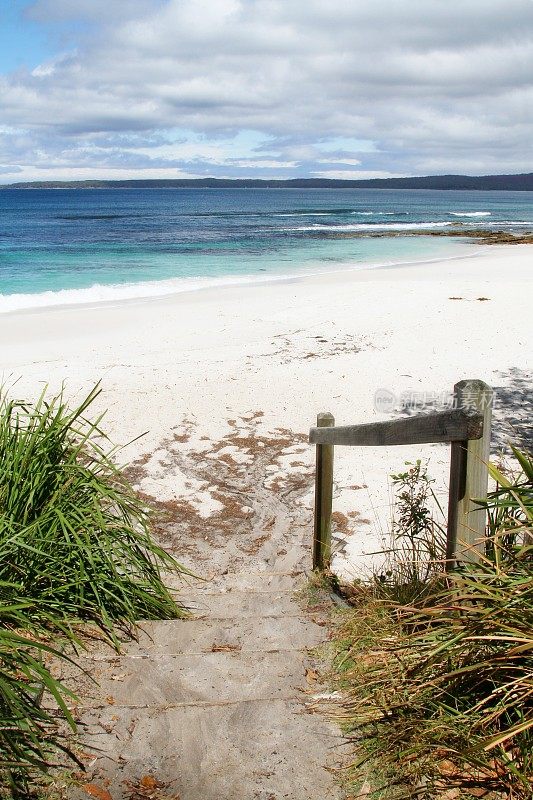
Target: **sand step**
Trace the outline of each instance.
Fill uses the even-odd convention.
[[[257,569],[249,572],[230,572],[216,576],[209,580],[195,581],[191,578],[185,580],[177,576],[169,576],[166,581],[167,585],[178,590],[183,598],[183,602],[188,602],[191,596],[200,596],[204,593],[211,594],[218,592],[242,591],[253,592],[264,592],[268,593],[285,591],[292,594],[306,584],[306,573],[302,571],[291,572],[287,571],[270,571]]]
[[[317,646],[324,638],[324,633],[320,625],[303,618],[301,614],[292,613],[279,616],[250,616],[245,619],[233,618],[178,620],[171,620],[159,622],[142,622],[137,632],[137,640],[124,643],[119,654],[103,643],[91,647],[89,661],[94,662],[112,662],[124,658],[150,661],[166,656],[178,656],[186,654],[203,654],[215,652],[243,652],[258,653],[282,650],[305,650]]]
[[[303,618],[301,614],[293,616],[252,617],[243,619],[213,619],[181,620],[161,622],[143,622],[138,633],[138,641],[123,651],[130,655],[158,657],[164,654],[173,655],[185,653],[204,653],[224,649],[238,651],[260,652],[287,648],[288,643],[292,649],[302,649],[311,648],[319,644],[324,635],[320,627]]]
[[[189,608],[196,618],[204,617],[215,620],[242,618],[248,619],[260,616],[264,617],[301,616],[301,609],[292,592],[275,590],[265,591],[233,590],[233,591],[209,593],[205,592],[189,596],[188,601]]]
[[[162,788],[154,799],[178,797],[184,800],[338,800],[340,791],[325,767],[338,765],[343,739],[340,730],[320,714],[313,713],[318,691],[310,650],[328,638],[318,614],[304,614],[295,592],[305,584],[305,574],[256,570],[242,573],[227,573],[210,582],[193,582],[182,591],[195,615],[191,619],[141,623],[137,641],[125,643],[119,655],[105,647],[92,648],[81,663],[97,684],[78,674],[78,694],[83,700],[76,710],[84,726],[84,750],[96,753],[91,780],[108,789],[113,800],[127,800],[143,776],[152,776]],[[74,791],[73,800],[86,800],[86,795]]]
[[[167,792],[186,800],[303,800],[311,797],[326,800],[338,797],[338,792],[323,765],[324,752],[330,751],[332,764],[342,743],[339,730],[325,721],[320,715],[308,714],[298,701],[268,698],[220,705],[190,705],[162,710],[111,708],[86,713],[87,743],[96,747],[105,747],[105,756],[99,760],[104,771],[117,776],[109,787],[114,800],[123,800],[131,794],[128,788],[146,774],[156,775],[160,783],[168,783]],[[86,799],[87,795],[80,792],[72,797]],[[120,773],[116,773],[116,762],[122,765]]]
[[[305,800],[311,797],[333,800],[341,796],[325,767],[324,752],[331,752],[330,765],[336,765],[343,742],[340,730],[321,715],[312,713],[316,689],[306,680],[306,668],[313,666],[307,650],[325,640],[325,629],[305,616],[291,591],[266,589],[264,581],[258,591],[236,589],[219,593],[202,592],[198,601],[206,605],[206,615],[188,620],[142,623],[138,642],[128,642],[120,655],[102,648],[81,659],[81,665],[98,683],[86,681],[79,692],[84,702],[76,709],[84,724],[84,749],[97,755],[98,772],[92,777],[98,787],[104,780],[113,800],[126,800],[143,776],[156,776],[162,796],[191,800]],[[73,789],[72,800],[85,800],[87,794]]]
[[[175,705],[216,704],[222,702],[248,701],[252,699],[294,699],[301,693],[303,678],[301,651],[284,649],[274,652],[255,653],[221,652],[173,656],[156,654],[147,659],[134,656],[124,656],[111,661],[97,663],[89,659],[81,660],[80,667],[88,669],[99,685],[84,689],[82,708],[112,706],[133,708],[146,706],[164,708]]]

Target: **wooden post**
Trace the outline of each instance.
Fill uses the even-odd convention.
[[[464,380],[456,384],[454,388],[455,405],[468,413],[483,414],[483,430],[481,438],[455,442],[451,442],[447,547],[447,567],[451,570],[457,561],[474,563],[479,561],[483,551],[483,539],[485,535],[486,511],[473,501],[477,499],[486,499],[488,487],[488,463],[490,455],[491,421],[493,392],[487,384],[479,380]]]
[[[331,554],[331,522],[333,487],[333,468],[334,446],[329,444],[316,444],[315,504],[314,519],[313,559],[313,569],[323,570],[329,565]],[[317,415],[317,427],[332,427],[335,423],[334,418],[331,413],[325,412]]]

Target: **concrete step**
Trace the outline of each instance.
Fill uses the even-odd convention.
[[[157,654],[148,659],[125,655],[112,661],[96,663],[90,658],[80,659],[80,666],[91,674],[99,685],[83,683],[83,691],[77,690],[83,701],[79,708],[114,707],[165,707],[186,704],[231,702],[258,699],[293,699],[305,686],[305,670],[300,651],[283,651],[271,653],[221,652],[174,656]],[[68,682],[76,690],[76,677]]]
[[[300,616],[261,617],[245,619],[199,619],[141,623],[138,633],[138,642],[131,643],[124,648],[124,653],[136,657],[214,652],[221,649],[248,652],[257,652],[287,649],[288,643],[291,649],[305,649],[317,646],[324,638],[324,631],[320,626],[310,622]]]
[[[203,575],[201,580],[173,575],[168,576],[165,581],[168,586],[179,591],[181,599],[187,604],[188,596],[197,596],[204,592],[209,593],[233,591],[232,590],[262,592],[285,591],[293,593],[306,584],[306,573],[302,571],[291,572],[287,571],[270,571],[266,569],[249,572],[229,572],[212,576]]]
[[[164,795],[178,796],[181,800],[307,800],[311,797],[332,800],[341,796],[324,765],[324,752],[329,753],[328,766],[336,767],[342,739],[339,730],[325,721],[321,715],[307,713],[297,701],[269,699],[214,706],[186,706],[164,710],[113,708],[86,713],[84,717],[87,729],[86,745],[105,749],[99,762],[109,780],[108,788],[114,800],[125,800],[132,793],[130,787],[147,774],[169,787]],[[86,800],[86,795],[73,791],[72,800]]]
[[[247,591],[233,590],[233,591],[210,593],[204,592],[190,596],[189,607],[195,617],[208,617],[213,620],[244,618],[294,616],[301,615],[301,607],[292,592],[280,591]]]

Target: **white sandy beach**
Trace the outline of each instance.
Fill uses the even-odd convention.
[[[186,502],[206,521],[225,505],[219,489],[195,469],[203,452],[217,450],[218,457],[243,469],[253,456],[246,438],[254,435],[260,448],[268,438],[284,443],[264,475],[265,484],[280,493],[287,481],[299,482],[302,514],[310,515],[313,488],[312,467],[314,453],[301,436],[291,440],[292,433],[306,434],[319,411],[331,411],[339,424],[354,424],[388,418],[374,408],[374,392],[384,388],[399,396],[405,392],[446,394],[462,378],[481,378],[497,388],[523,389],[530,377],[533,332],[530,323],[533,248],[525,246],[472,247],[472,257],[418,265],[341,272],[278,283],[202,290],[159,299],[89,307],[60,307],[0,316],[1,368],[5,385],[18,381],[10,393],[33,399],[47,383],[54,392],[64,383],[67,398],[78,399],[99,380],[103,389],[94,411],[108,408],[106,428],[115,441],[123,443],[147,431],[123,453],[124,462],[142,458],[141,490],[163,501]],[[333,565],[347,575],[369,568],[363,554],[376,551],[387,523],[389,496],[388,475],[402,468],[404,461],[427,456],[440,490],[445,491],[448,449],[438,445],[380,449],[336,449],[334,502],[342,545]],[[242,514],[247,514],[245,490],[238,497]],[[502,407],[499,416],[511,420],[516,413]],[[179,449],[182,457],[169,458]]]

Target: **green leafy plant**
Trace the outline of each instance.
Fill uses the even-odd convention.
[[[446,532],[443,524],[435,519],[436,513],[443,519],[443,512],[433,488],[434,481],[429,477],[427,465],[418,460],[414,463],[406,462],[407,470],[391,476],[394,493],[394,514],[391,533],[391,544],[386,553],[387,561],[385,570],[375,578],[375,589],[378,596],[399,602],[409,602],[426,595],[431,590],[432,580],[444,572],[446,545]]]
[[[529,549],[522,551],[522,556],[530,554],[533,546],[533,458],[530,453],[511,447],[519,469],[509,476],[492,464],[489,464],[489,471],[498,488],[491,492],[485,506],[488,512],[488,528],[494,544],[490,540],[488,554],[498,566],[502,557],[507,561],[513,560],[513,554],[525,547]]]
[[[77,760],[67,745],[59,724],[60,719],[66,720],[72,731],[76,729],[66,701],[75,699],[74,695],[52,675],[45,663],[45,658],[59,660],[67,658],[64,653],[46,643],[53,626],[53,620],[48,618],[46,627],[38,626],[26,613],[32,606],[32,600],[23,600],[19,597],[12,602],[3,598],[0,602],[0,785],[15,798],[30,797],[30,784],[32,777],[47,770],[54,762],[54,755],[61,751],[71,759]],[[15,593],[17,587],[3,585],[1,590]],[[55,705],[57,711],[52,710],[51,704]]]
[[[90,423],[85,413],[100,392],[97,386],[75,410],[70,412],[61,394],[48,400],[44,392],[34,405],[0,396],[0,791],[17,798],[30,797],[32,781],[50,767],[61,753],[75,758],[65,739],[65,725],[76,728],[67,703],[73,696],[54,676],[49,662],[68,658],[81,643],[77,633],[87,622],[97,625],[108,641],[118,647],[117,626],[131,633],[137,619],[181,618],[185,612],[162,581],[167,572],[185,572],[178,562],[152,539],[150,532],[150,510],[128,484],[114,462],[116,452],[100,428],[101,417]]]
[[[150,537],[150,510],[128,484],[114,462],[116,452],[100,429],[101,418],[88,422],[84,414],[100,392],[97,386],[76,410],[69,411],[61,394],[47,401],[44,392],[34,406],[0,397],[0,580],[18,582],[24,592],[58,615],[96,621],[112,636],[114,623],[130,624],[141,618],[176,618],[184,613],[163,583],[162,572],[183,572],[178,562]]]

